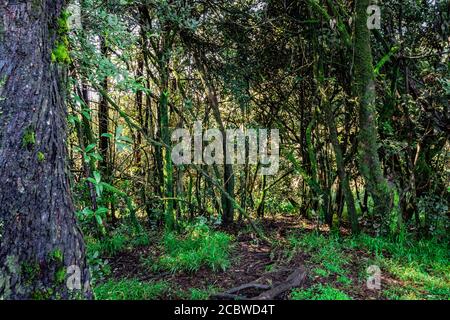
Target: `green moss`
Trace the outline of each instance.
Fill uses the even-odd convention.
[[[67,35],[69,31],[69,27],[68,20],[71,14],[67,11],[63,11],[57,21],[57,31],[58,39],[55,43],[55,46],[51,54],[51,61],[54,63],[66,64],[70,64],[71,60],[69,52],[69,43]]]
[[[55,274],[55,281],[59,284],[60,284],[64,283],[66,276],[66,269],[63,267],[57,270]]]
[[[22,138],[22,147],[24,148],[28,148],[32,146],[36,143],[35,133],[33,129],[30,127],[26,129],[24,134]]]
[[[58,263],[62,263],[63,261],[63,255],[62,251],[58,248],[54,250],[50,253],[50,261],[53,261]]]
[[[39,162],[41,162],[45,161],[45,157],[44,153],[40,152],[37,153],[37,158]]]
[[[40,267],[38,263],[36,262],[30,263],[32,262],[23,262],[21,268],[23,278],[24,277],[26,285],[27,284],[31,284],[38,276],[40,272]]]
[[[55,47],[52,52],[51,56],[51,60],[53,63],[70,64],[71,60],[69,53],[69,50],[65,43],[57,42]]]
[[[31,296],[33,300],[49,300],[54,294],[54,293],[53,289],[49,288],[46,289],[38,290],[32,293]]]
[[[69,31],[69,25],[68,20],[71,15],[69,11],[65,10],[61,13],[61,14],[57,21],[58,29],[58,34],[60,35],[64,35],[68,33]]]
[[[0,89],[4,87],[3,86],[6,84],[7,78],[6,74],[5,76],[1,77],[0,80]],[[1,34],[1,29],[2,25],[0,25],[0,32]],[[1,19],[0,21],[1,23]]]

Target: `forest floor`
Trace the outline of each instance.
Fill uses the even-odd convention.
[[[271,241],[270,245],[261,241],[249,227],[236,226],[225,230],[219,228],[212,231],[231,238],[227,248],[219,246],[223,238],[213,236],[212,244],[218,239],[218,249],[213,244],[205,249],[208,256],[202,260],[198,258],[203,252],[178,253],[174,261],[165,259],[168,244],[161,232],[150,232],[149,241],[136,245],[125,245],[125,237],[109,251],[94,259],[101,262],[97,270],[97,283],[94,289],[97,299],[203,299],[220,298],[220,294],[242,285],[256,282],[267,285],[283,283],[290,274],[299,268],[306,269],[306,277],[300,285],[283,292],[276,299],[318,300],[381,299],[450,299],[450,269],[448,245],[427,241],[391,241],[369,236],[349,237],[347,229],[342,229],[339,237],[324,227],[319,228],[311,221],[295,216],[279,216],[267,219],[260,226]],[[369,289],[367,283],[369,266],[378,266],[381,272],[380,289]],[[267,288],[248,288],[232,293],[238,298],[250,298],[259,295]],[[173,261],[162,264],[157,261]]]

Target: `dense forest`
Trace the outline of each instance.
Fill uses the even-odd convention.
[[[23,299],[138,299],[283,300],[450,299],[449,202],[450,1],[444,0],[75,0],[0,0],[0,300]]]

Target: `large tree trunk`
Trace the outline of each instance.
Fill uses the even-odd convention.
[[[8,1],[0,0],[0,77],[3,81],[0,90],[0,287],[0,299],[57,298],[90,298],[89,275],[84,253],[84,245],[82,235],[76,224],[66,167],[66,112],[63,97],[64,87],[59,66],[51,61],[51,53],[59,38],[58,21],[65,2],[61,0],[29,1]]]
[[[355,74],[354,90],[358,98],[359,108],[359,124],[360,128],[359,137],[359,147],[360,157],[359,161],[361,174],[364,178],[366,187],[372,197],[374,205],[374,215],[384,223],[388,219],[385,219],[390,212],[390,193],[388,185],[382,171],[378,153],[378,142],[376,100],[375,82],[373,69],[373,60],[370,43],[370,31],[367,25],[367,20],[368,16],[366,11],[370,3],[370,0],[357,0],[356,5],[355,46],[354,54]]]

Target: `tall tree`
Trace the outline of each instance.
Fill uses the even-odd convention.
[[[67,15],[64,11],[65,0],[44,0],[40,1],[0,1],[0,76],[3,84],[0,88],[0,213],[0,298],[9,299],[91,297],[88,268],[85,259],[83,238],[76,224],[66,168],[66,134],[63,72],[64,64],[68,59],[65,35]]]
[[[390,211],[391,204],[389,187],[382,171],[378,153],[378,142],[376,100],[376,94],[373,61],[370,42],[370,31],[367,25],[367,9],[370,3],[370,0],[357,0],[356,5],[355,40],[354,59],[355,70],[354,79],[354,87],[355,93],[358,98],[359,110],[359,124],[360,128],[359,135],[360,169],[361,173],[364,178],[367,189],[372,197],[374,204],[374,214],[382,220]]]

